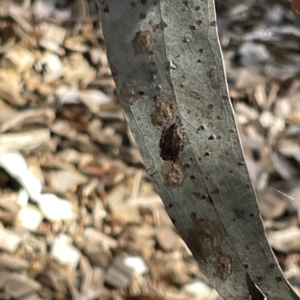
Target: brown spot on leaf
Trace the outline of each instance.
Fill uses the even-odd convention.
[[[231,269],[232,260],[230,256],[223,253],[222,245],[225,234],[224,230],[222,225],[212,220],[200,218],[198,219],[192,217],[192,227],[188,231],[188,235],[187,244],[191,250],[196,259],[203,259],[210,264],[215,271],[217,275],[222,281],[226,281],[226,280],[231,273],[232,267]]]
[[[207,219],[200,218],[196,220],[194,217],[192,226],[188,232],[188,244],[194,255],[197,258],[208,260],[210,258],[212,259],[217,254],[222,252],[222,247],[224,232],[221,225],[214,221]]]
[[[151,113],[150,118],[151,116],[151,121],[152,125],[159,129],[160,129],[169,125],[170,123],[174,118],[174,110],[172,104],[169,102],[158,101],[156,104],[156,106],[155,110]]]
[[[221,255],[215,258],[211,263],[214,269],[217,273],[219,277],[223,282],[227,280],[228,276],[230,275],[232,270],[231,271],[232,260],[230,256],[228,255]]]
[[[148,53],[149,50],[152,43],[153,38],[152,33],[150,30],[145,30],[147,31],[141,31],[137,32],[135,37],[132,42],[133,48],[135,52],[135,55],[138,55]]]
[[[193,193],[196,197],[196,198],[200,199],[201,195],[201,193],[197,192],[193,192]]]
[[[190,96],[196,100],[202,100],[202,98],[200,94],[196,91],[190,91]]]
[[[160,25],[162,30],[167,27],[167,23],[164,21],[162,19]]]
[[[211,194],[219,194],[220,192],[218,188],[213,189],[215,190],[210,191]]]
[[[163,178],[164,184],[166,187],[173,188],[179,187],[183,184],[185,176],[184,170],[184,166],[179,162],[167,161],[166,160],[162,166],[161,173]]]
[[[122,86],[120,92],[121,101],[125,103],[127,103],[131,105],[135,103],[138,99],[139,95],[139,92],[136,83],[133,81],[127,80],[125,80],[122,82]]]
[[[175,123],[174,123],[167,128],[163,128],[162,134],[161,136],[159,145],[161,150],[160,153],[161,158],[166,161],[170,160],[174,162],[178,160],[180,152],[183,150],[183,135],[180,127]]]

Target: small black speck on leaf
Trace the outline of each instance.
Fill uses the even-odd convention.
[[[191,218],[194,219],[196,219],[196,215],[197,216],[195,212],[192,212],[191,214]]]

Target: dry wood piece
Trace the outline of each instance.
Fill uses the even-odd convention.
[[[21,149],[37,147],[44,143],[48,141],[50,137],[50,133],[49,129],[36,129],[28,132],[10,133],[0,134],[0,153],[10,152],[13,151],[17,151]]]
[[[81,290],[81,295],[77,299],[84,300],[82,299],[90,300],[94,299],[98,297],[102,294],[103,286],[103,270],[97,267],[90,270],[90,271],[86,273],[82,283]]]
[[[285,213],[288,204],[286,200],[282,199],[281,194],[277,191],[273,189],[267,189],[259,198],[259,203],[260,211],[263,217],[267,219],[273,219],[279,217]]]
[[[166,227],[159,230],[158,231],[156,235],[157,240],[161,248],[166,251],[170,251],[175,249],[182,245],[181,239],[179,238],[178,234],[175,233],[173,228],[167,227]]]
[[[130,283],[132,278],[133,270],[132,268],[126,266],[123,259],[119,258],[115,258],[114,260],[106,272],[104,278],[105,284],[106,284],[111,287],[116,288],[123,288],[128,287]]]
[[[290,227],[292,228],[282,230],[275,232],[270,233],[269,237],[269,241],[272,247],[276,248],[275,249],[286,253],[291,252],[299,252],[300,248],[300,231],[298,227]]]
[[[31,279],[24,275],[11,273],[13,274],[8,274],[6,275],[4,280],[5,290],[9,295],[17,299],[21,298],[33,292],[34,291],[38,291],[41,287],[41,286],[38,282]]]
[[[8,270],[19,271],[27,270],[29,266],[29,264],[26,260],[18,258],[15,257],[15,256],[5,253],[1,253],[0,256],[0,269],[4,269]]]
[[[20,210],[17,215],[16,222],[16,226],[18,227],[19,226],[27,229],[31,231],[36,231],[40,224],[43,218],[42,214],[39,209],[35,206],[31,205],[27,205]]]
[[[1,249],[10,253],[14,253],[21,242],[22,240],[22,235],[20,234],[18,234],[14,231],[0,227],[0,247]]]
[[[70,238],[64,235],[61,235],[55,239],[52,249],[52,257],[60,263],[66,266],[66,267],[75,269],[77,267],[80,257],[81,253],[80,252],[77,248],[71,245],[71,243]]]

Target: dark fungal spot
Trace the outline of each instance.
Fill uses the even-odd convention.
[[[197,192],[193,192],[193,194],[194,194],[196,198],[200,199],[201,195],[201,193]]]
[[[183,135],[181,130],[179,126],[175,123],[174,123],[168,127],[163,129],[159,145],[161,150],[160,153],[161,158],[166,161],[169,160],[174,162],[178,160],[180,152],[183,150]]]

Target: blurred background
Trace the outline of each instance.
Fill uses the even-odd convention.
[[[107,61],[97,1],[39,0],[2,1],[0,3],[0,299],[36,300],[41,299],[110,300],[216,300],[220,298],[198,268],[191,254],[177,234],[165,211],[164,206],[152,186],[115,94],[115,86]],[[250,175],[258,196],[260,209],[270,243],[288,280],[300,292],[300,233],[299,224],[300,202],[300,51],[300,20],[292,13],[290,1],[250,1],[218,0],[216,3],[220,38],[232,101]]]

